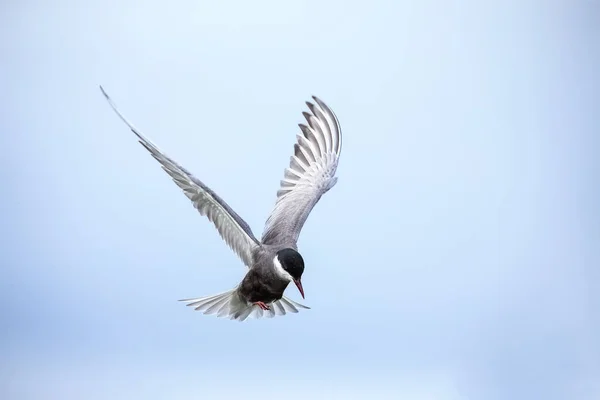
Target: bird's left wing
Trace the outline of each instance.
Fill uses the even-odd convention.
[[[303,113],[309,125],[299,124],[302,133],[297,135],[297,142],[294,147],[294,155],[291,156],[290,165],[286,170],[278,192],[275,207],[267,220],[262,238],[263,244],[279,244],[295,246],[302,228],[309,214],[321,197],[325,193],[335,185],[338,180],[335,176],[342,145],[341,128],[337,118],[331,109],[318,98],[313,96],[315,104],[307,102],[310,112]]]
[[[121,114],[112,100],[101,86],[99,87],[112,108],[138,138],[140,142],[162,166],[193,204],[200,214],[207,217],[214,225],[223,239],[249,268],[252,264],[252,252],[260,244],[253,234],[247,223],[222,199],[213,191],[188,171],[170,158],[148,139]]]

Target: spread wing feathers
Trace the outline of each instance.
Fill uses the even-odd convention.
[[[263,310],[257,306],[242,300],[238,294],[237,289],[233,289],[213,296],[180,300],[188,303],[187,306],[192,307],[206,315],[215,315],[218,317],[226,317],[232,320],[245,321],[249,316],[258,319],[263,317],[270,318],[277,316],[282,316],[288,313],[298,313],[299,309],[311,309],[284,296],[281,299],[270,304],[270,310]]]
[[[325,193],[335,185],[338,180],[335,176],[342,145],[341,128],[337,118],[332,110],[318,98],[313,96],[315,103],[306,102],[311,113],[303,112],[308,124],[299,124],[302,133],[297,135],[297,142],[294,146],[294,155],[291,156],[290,165],[285,171],[284,178],[281,182],[275,206],[265,225],[262,242],[266,244],[295,244],[298,239],[301,230],[309,214],[321,197]]]
[[[191,201],[200,214],[207,217],[217,229],[222,238],[243,261],[248,266],[252,265],[252,252],[255,247],[260,245],[247,223],[216,194],[188,171],[166,155],[129,122],[119,111],[114,103],[101,86],[99,87],[112,108],[117,114],[129,127],[138,138],[140,142],[162,166],[167,173]]]

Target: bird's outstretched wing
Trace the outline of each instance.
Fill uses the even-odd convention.
[[[332,110],[318,98],[313,96],[315,103],[306,102],[311,113],[303,112],[309,125],[299,124],[302,133],[297,135],[297,142],[294,146],[294,154],[291,158],[290,165],[286,170],[278,192],[275,207],[267,220],[262,238],[263,244],[285,244],[294,245],[297,241],[301,230],[309,214],[321,197],[325,193],[335,185],[338,180],[335,176],[342,145],[341,128],[337,118]]]
[[[148,139],[121,114],[114,103],[104,89],[100,86],[102,92],[112,108],[138,138],[140,142],[162,166],[164,170],[168,173],[176,184],[183,190],[185,195],[192,201],[193,205],[201,215],[206,216],[214,225],[223,239],[249,268],[252,264],[252,255],[253,249],[260,245],[246,222],[223,200],[213,191],[176,162],[170,158]]]

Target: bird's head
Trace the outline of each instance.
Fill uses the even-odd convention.
[[[296,250],[289,248],[278,251],[274,261],[275,268],[278,274],[283,278],[294,282],[304,299],[304,293],[301,281],[301,278],[304,271],[304,262],[302,257]]]

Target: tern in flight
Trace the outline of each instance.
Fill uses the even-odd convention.
[[[314,103],[306,102],[310,112],[302,112],[308,124],[299,124],[300,129],[289,164],[280,183],[275,206],[267,220],[261,240],[257,239],[248,225],[223,199],[191,173],[163,152],[128,121],[120,112],[105,90],[100,86],[102,92],[113,109],[137,137],[139,141],[161,165],[189,199],[200,214],[207,217],[216,228],[221,237],[240,258],[249,269],[239,285],[230,290],[216,295],[182,300],[201,312],[241,321],[251,316],[258,318],[297,313],[299,308],[309,308],[282,295],[289,283],[293,282],[304,299],[304,292],[301,280],[305,267],[303,259],[297,249],[297,241],[302,228],[311,211],[323,194],[330,190],[337,182],[336,172],[342,144],[340,123],[334,113],[323,101],[313,96]]]

